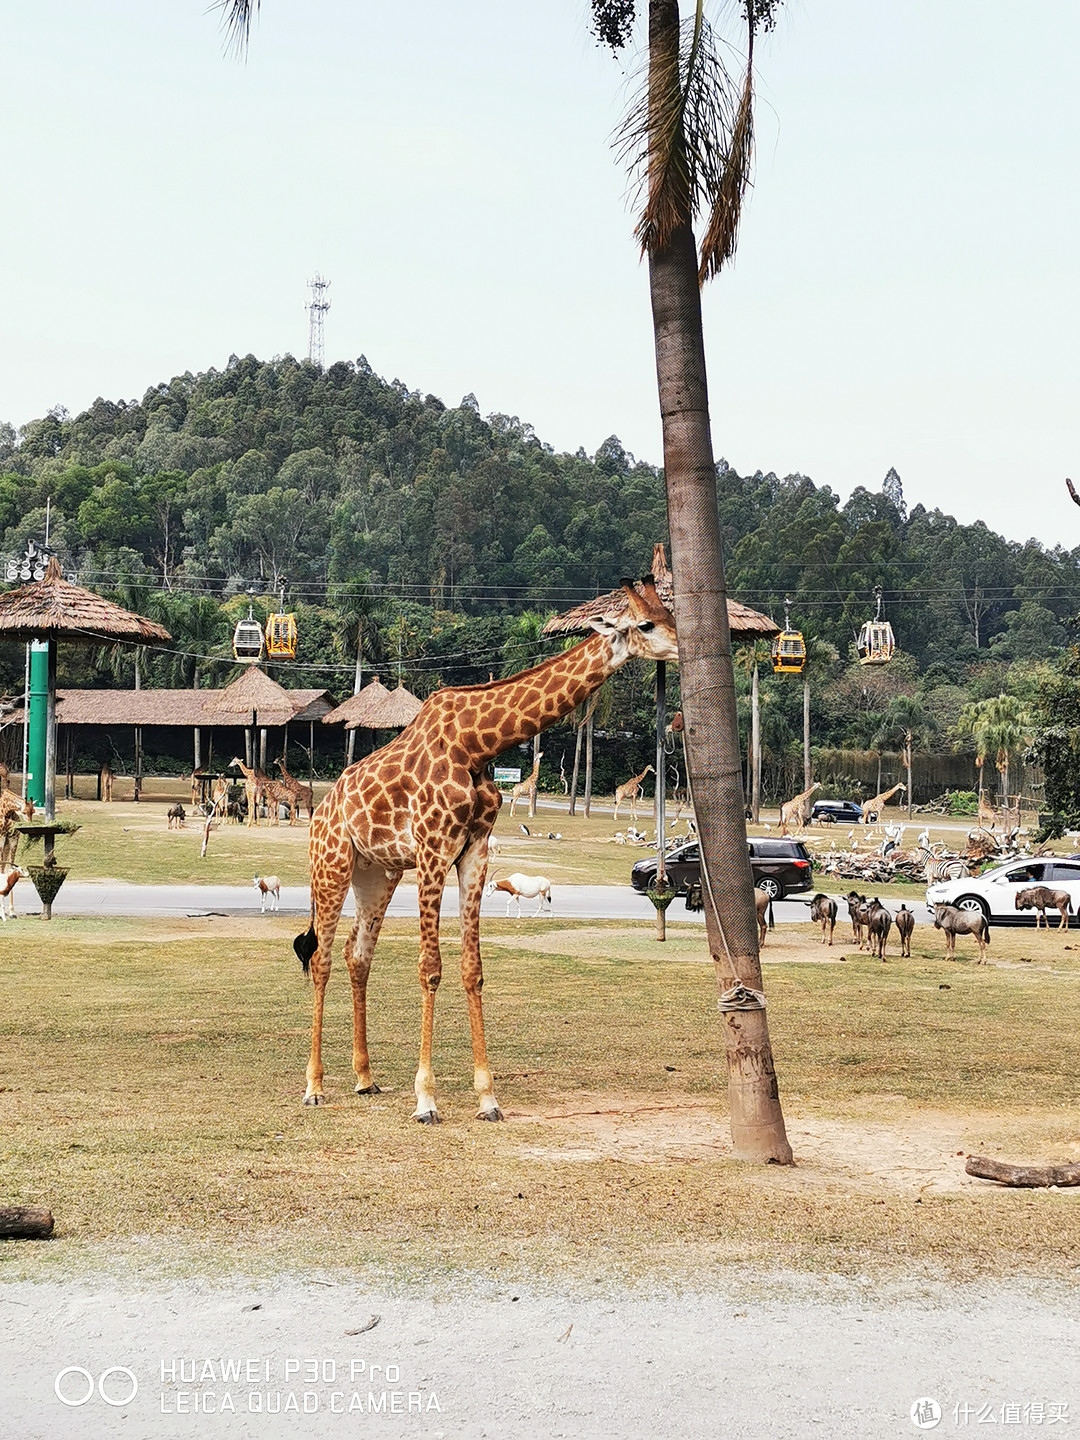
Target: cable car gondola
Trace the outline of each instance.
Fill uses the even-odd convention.
[[[806,646],[802,633],[791,628],[790,619],[791,600],[784,599],[785,615],[784,629],[774,640],[771,647],[771,656],[774,673],[801,673],[806,663]]]
[[[276,659],[292,659],[296,657],[297,641],[297,628],[294,614],[288,613],[273,613],[268,616],[266,631],[266,644],[269,657]]]
[[[233,652],[235,660],[242,663],[257,663],[262,659],[264,644],[264,634],[261,626],[253,617],[252,608],[249,604],[249,616],[245,619],[241,619],[235,627],[233,639]]]
[[[885,664],[892,659],[896,645],[894,633],[891,624],[882,617],[882,589],[878,585],[874,591],[876,610],[874,619],[866,621],[860,630],[857,642],[857,650],[860,664],[865,665]]]

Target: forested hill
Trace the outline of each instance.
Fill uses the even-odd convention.
[[[284,588],[286,602],[334,608],[336,586],[366,578],[376,593],[465,618],[561,608],[648,566],[654,540],[667,537],[661,471],[628,455],[613,436],[594,454],[558,454],[517,417],[481,416],[471,395],[455,407],[377,377],[364,359],[320,368],[287,356],[266,363],[248,355],[217,371],[179,376],[131,402],[99,400],[76,418],[58,410],[20,429],[0,425],[0,549],[10,557],[44,534],[46,500],[50,500],[52,544],[84,583],[126,594],[153,589],[179,597],[201,592],[222,600],[250,586],[267,595]],[[1039,658],[1065,642],[1064,619],[1080,609],[1080,551],[1008,542],[981,523],[965,527],[937,510],[907,509],[894,471],[844,503],[804,476],[740,475],[721,464],[720,501],[732,595],[782,618],[781,597],[791,596],[793,620],[846,655],[879,583],[900,643],[924,669],[935,661],[955,671],[993,653],[1003,659]],[[1064,526],[1076,516],[1063,505]]]

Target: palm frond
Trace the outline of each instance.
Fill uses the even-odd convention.
[[[744,7],[749,41],[744,73],[734,77],[724,63],[713,32],[703,14],[703,0],[698,0],[694,15],[651,46],[646,79],[615,139],[620,157],[638,179],[640,215],[635,231],[644,253],[665,246],[679,224],[692,223],[699,215],[707,216],[700,254],[700,284],[713,277],[734,252],[745,194],[749,186],[753,146],[753,44],[755,31],[772,20],[772,10],[780,0],[755,0]]]
[[[222,25],[226,33],[227,48],[239,57],[245,54],[248,46],[252,24],[260,8],[261,0],[216,0],[216,7],[222,14]]]

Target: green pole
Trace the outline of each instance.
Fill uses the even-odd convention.
[[[46,757],[48,722],[48,679],[49,645],[47,641],[32,641],[30,645],[30,669],[28,715],[28,739],[26,795],[38,807],[44,807],[46,799]]]

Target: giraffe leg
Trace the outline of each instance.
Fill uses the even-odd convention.
[[[487,1055],[481,996],[483,980],[480,946],[480,909],[487,867],[487,833],[480,840],[474,841],[457,861],[461,934],[461,962],[462,982],[468,1005],[474,1064],[474,1087],[479,1100],[478,1119],[498,1122],[504,1117],[495,1096],[493,1079]]]
[[[419,1061],[414,1086],[417,1105],[412,1117],[422,1124],[440,1124],[436,1101],[432,1057],[435,999],[442,973],[442,963],[439,942],[440,905],[449,863],[439,854],[429,854],[418,858],[418,893],[420,916],[420,946],[419,975],[422,997],[422,1019]]]
[[[313,1106],[323,1103],[323,1069],[321,1049],[325,992],[331,969],[333,943],[341,911],[353,872],[354,858],[353,847],[343,829],[337,834],[328,833],[327,822],[313,826],[310,851],[312,858],[312,900],[317,947],[310,961],[310,971],[314,988],[311,1050],[306,1077],[307,1082],[303,1104]]]
[[[357,1094],[377,1094],[381,1092],[371,1076],[366,1027],[366,990],[370,967],[386,910],[401,877],[400,872],[389,874],[379,866],[354,870],[352,886],[356,902],[357,918],[346,944],[345,958],[351,980],[353,1008],[353,1066],[357,1079],[355,1090]]]

